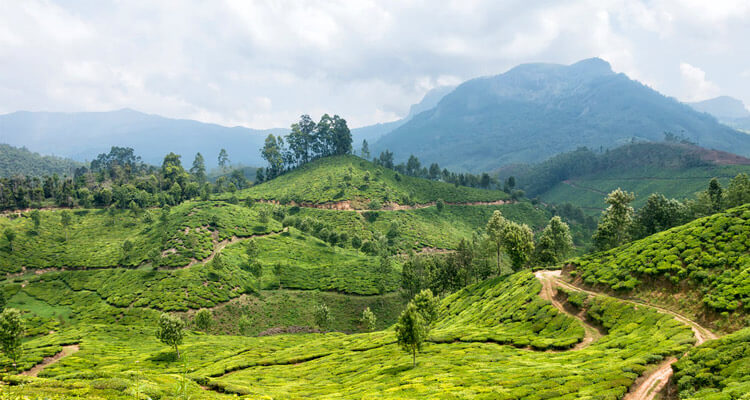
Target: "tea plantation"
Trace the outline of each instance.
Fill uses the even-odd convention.
[[[249,198],[279,201],[284,204],[289,202],[319,204],[348,201],[358,209],[367,209],[373,199],[383,205],[394,203],[405,205],[428,203],[441,199],[450,203],[489,202],[500,200],[506,200],[510,197],[505,192],[478,189],[422,179],[399,174],[393,170],[381,167],[355,156],[337,156],[318,159],[268,182],[238,192],[234,195],[241,199]],[[226,194],[221,197],[232,196]]]
[[[605,252],[588,255],[571,261],[567,269],[571,276],[589,285],[638,296],[686,313],[726,330],[745,326],[750,319],[750,256],[747,251],[750,244],[750,205],[745,205],[668,230]]]

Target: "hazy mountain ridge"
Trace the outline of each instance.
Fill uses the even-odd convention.
[[[260,165],[262,161],[259,150],[267,134],[285,131],[280,129],[258,130],[241,127],[227,127],[190,120],[165,118],[128,109],[108,112],[57,113],[53,112],[16,112],[0,116],[0,141],[15,146],[24,146],[35,152],[72,158],[78,161],[91,160],[101,153],[107,152],[111,146],[133,147],[146,163],[160,165],[165,154],[172,152],[182,155],[183,164],[188,165],[197,151],[203,154],[209,167],[215,166],[220,148],[226,148],[233,163]]]
[[[742,101],[728,96],[722,96],[698,102],[688,103],[691,107],[700,112],[706,113],[715,117],[721,122],[731,127],[746,131],[750,131],[750,112]]]
[[[422,113],[384,137],[375,146],[376,150],[391,149],[399,160],[415,153],[423,163],[439,162],[441,166],[451,169],[475,171],[488,170],[510,163],[541,161],[555,154],[572,150],[580,146],[611,148],[636,139],[653,141],[662,139],[665,131],[681,134],[704,147],[730,151],[743,155],[750,155],[750,137],[720,124],[711,116],[694,111],[690,107],[611,70],[608,63],[600,59],[588,59],[568,66],[553,64],[527,64],[516,67],[503,74],[466,81],[443,98],[435,108]]]

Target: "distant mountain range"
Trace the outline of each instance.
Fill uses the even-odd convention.
[[[746,156],[750,154],[750,136],[721,124],[712,116],[695,111],[689,106],[661,94],[622,74],[614,73],[607,62],[594,57],[568,66],[553,64],[523,64],[497,76],[474,79],[464,83],[440,100],[436,107],[421,113],[384,136],[376,143],[375,150],[389,149],[395,153],[397,160],[403,160],[413,153],[424,163],[438,162],[441,166],[456,170],[487,171],[506,164],[537,162],[559,153],[585,146],[592,148],[612,148],[633,140],[660,141],[668,131],[682,136],[704,147],[730,151]]]
[[[750,132],[750,112],[742,101],[728,96],[721,96],[716,98],[694,103],[687,103],[696,110],[702,112],[707,113],[715,117],[721,122],[731,127]]]
[[[0,142],[20,147],[44,154],[52,154],[80,161],[91,160],[101,153],[108,152],[111,146],[132,147],[145,163],[160,165],[165,155],[171,151],[181,155],[183,164],[189,167],[196,152],[201,151],[208,167],[216,166],[219,149],[224,148],[228,151],[231,162],[249,165],[261,165],[260,149],[267,134],[287,132],[287,129],[254,130],[242,127],[228,127],[189,120],[173,119],[126,109],[116,111],[65,113],[49,112],[16,112],[0,116]]]
[[[750,117],[742,104],[731,98],[723,98],[687,105],[665,96],[622,74],[614,73],[607,62],[594,57],[568,66],[555,64],[523,64],[499,75],[470,80],[456,87],[440,87],[428,92],[420,103],[414,105],[407,116],[400,120],[352,129],[355,151],[359,150],[363,139],[368,140],[373,156],[387,148],[395,153],[396,161],[403,161],[413,153],[425,164],[435,162],[452,170],[477,172],[493,170],[507,164],[539,162],[557,154],[585,146],[594,149],[613,148],[632,141],[660,141],[668,131],[706,148],[728,151],[750,157],[750,136],[735,129],[743,129],[745,118],[750,131]],[[43,154],[52,154],[80,161],[90,160],[113,146],[133,147],[145,162],[158,165],[169,151],[183,155],[183,164],[189,165],[197,151],[203,154],[209,168],[215,166],[220,148],[227,149],[232,163],[258,166],[264,164],[259,151],[267,134],[287,134],[288,128],[257,130],[240,127],[228,127],[188,120],[172,119],[126,109],[110,112],[53,113],[49,112],[17,112],[0,116],[0,142],[28,149]]]

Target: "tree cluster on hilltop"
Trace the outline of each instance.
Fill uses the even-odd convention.
[[[268,165],[265,169],[259,169],[257,173],[257,181],[269,180],[285,172],[305,164],[318,158],[337,155],[352,154],[352,136],[347,124],[346,120],[336,115],[332,117],[325,113],[317,123],[308,115],[302,115],[297,123],[292,124],[290,133],[285,136],[269,134],[265,140],[264,146],[261,150],[262,157],[267,161]]]

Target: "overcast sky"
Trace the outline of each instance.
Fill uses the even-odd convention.
[[[0,0],[0,114],[15,111],[103,111],[127,107],[160,115],[257,128],[286,127],[301,114],[337,113],[347,119],[352,127],[398,119],[430,89],[438,85],[455,84],[474,77],[501,73],[520,63],[539,62],[570,63],[596,55],[610,62],[616,72],[622,72],[664,93],[686,102],[728,94],[750,104],[750,0],[587,1],[409,0],[379,1],[217,1],[124,1],[78,0],[72,1]]]

